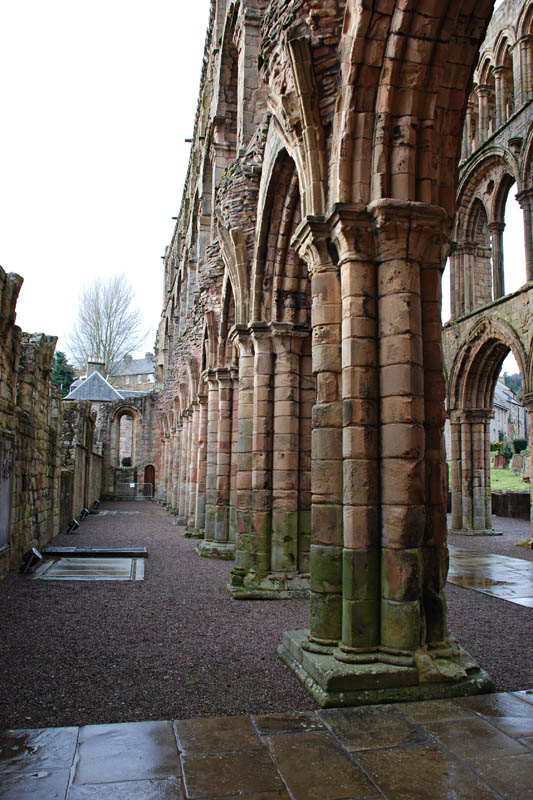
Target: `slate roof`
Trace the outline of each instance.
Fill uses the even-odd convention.
[[[153,374],[155,371],[154,362],[152,358],[142,358],[140,359],[124,359],[118,363],[111,374],[114,377],[118,377],[132,375]]]
[[[119,391],[112,386],[98,371],[94,371],[91,375],[81,382],[73,389],[69,393],[64,399],[67,400],[83,400],[107,402],[123,399]]]

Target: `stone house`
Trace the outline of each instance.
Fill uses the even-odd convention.
[[[120,361],[110,374],[109,379],[110,383],[118,389],[145,391],[149,391],[154,388],[155,378],[155,369],[153,353],[147,352],[143,358],[134,358],[128,354]]]

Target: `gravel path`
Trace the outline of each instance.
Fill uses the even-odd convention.
[[[267,713],[315,708],[315,704],[275,654],[284,630],[308,627],[308,601],[232,601],[224,587],[231,563],[199,558],[194,552],[195,540],[185,539],[164,510],[153,504],[105,503],[100,508],[117,512],[92,516],[83,523],[76,537],[58,536],[53,544],[102,546],[145,545],[149,552],[145,582],[70,582],[33,580],[14,572],[0,583],[1,618],[0,623],[0,728],[52,726],[249,713]],[[454,586],[448,586],[450,626],[459,640],[488,670],[500,691],[533,687],[529,654],[533,628],[533,610]],[[453,544],[530,559],[533,554],[511,544],[512,537],[525,539],[527,531],[511,521],[512,534],[482,539],[453,536]]]

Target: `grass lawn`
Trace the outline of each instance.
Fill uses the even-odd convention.
[[[520,476],[516,477],[512,475],[510,469],[495,469],[491,468],[491,490],[514,490],[529,491],[530,485],[529,483],[524,482]]]

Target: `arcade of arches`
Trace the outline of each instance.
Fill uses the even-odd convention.
[[[286,634],[279,654],[320,703],[335,705],[477,692],[487,686],[487,676],[459,646],[447,629],[443,589],[447,574],[446,515],[447,471],[442,433],[446,398],[454,430],[454,525],[488,527],[480,466],[486,469],[485,433],[494,383],[505,354],[511,349],[520,364],[526,392],[531,392],[529,284],[506,298],[502,242],[503,210],[512,185],[524,210],[528,279],[533,277],[530,158],[532,4],[506,0],[497,10],[481,49],[494,4],[488,0],[413,1],[313,0],[213,0],[190,160],[182,207],[165,259],[165,299],[157,346],[158,421],[161,459],[156,466],[159,496],[197,543],[199,555],[228,559],[228,591],[236,598],[310,596],[310,630]],[[454,306],[442,347],[441,276],[450,251]]]

